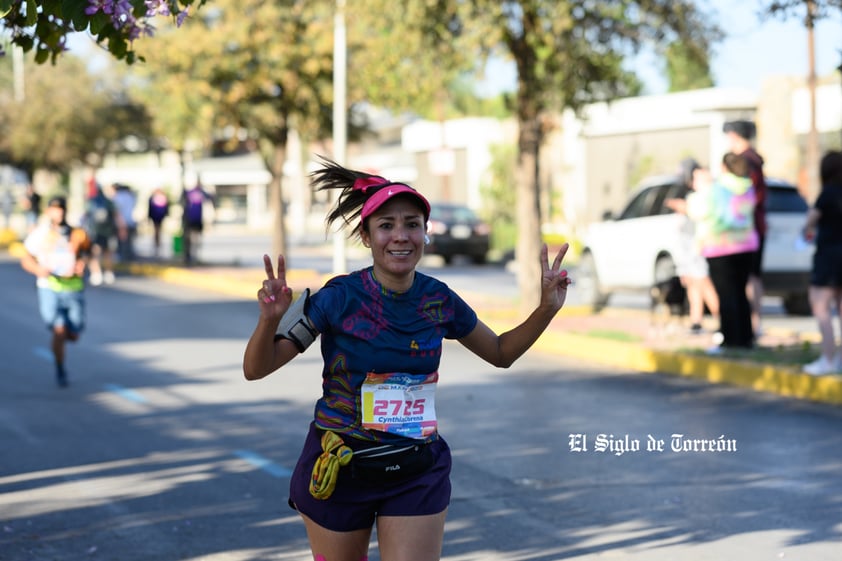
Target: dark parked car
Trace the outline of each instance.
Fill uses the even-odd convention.
[[[466,206],[446,203],[431,203],[431,209],[429,231],[430,243],[425,250],[425,254],[440,255],[448,265],[456,255],[463,255],[469,257],[476,263],[485,263],[490,245],[490,227],[480,219],[473,210]]]

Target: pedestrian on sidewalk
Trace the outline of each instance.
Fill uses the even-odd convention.
[[[134,244],[137,233],[137,222],[134,217],[134,210],[137,198],[135,192],[127,185],[117,183],[113,185],[114,194],[112,200],[118,212],[122,225],[118,232],[118,255],[122,263],[129,263],[135,259],[135,255]]]
[[[3,225],[5,229],[11,230],[11,218],[15,208],[16,202],[13,194],[11,188],[7,188],[0,198],[0,209],[1,207],[4,220]]]
[[[27,185],[25,194],[21,202],[25,213],[27,229],[27,234],[34,230],[41,215],[41,196],[37,191],[32,183],[28,183]]]
[[[706,306],[713,318],[719,319],[719,303],[717,293],[709,275],[708,264],[697,243],[695,235],[696,226],[694,221],[687,215],[686,198],[693,190],[693,174],[702,167],[695,159],[687,158],[681,162],[681,170],[680,177],[684,186],[684,198],[667,199],[664,204],[674,211],[685,215],[685,221],[679,233],[682,251],[676,258],[676,271],[682,284],[686,290],[689,309],[690,333],[696,335],[703,332],[703,321]]]
[[[181,196],[182,214],[182,246],[185,265],[192,265],[197,258],[202,234],[204,227],[204,219],[203,208],[206,201],[214,204],[214,197],[205,190],[201,182],[197,178],[192,187],[183,191]]]
[[[742,156],[728,152],[723,158],[721,172],[714,181],[707,170],[697,169],[694,173],[694,192],[687,196],[687,214],[695,222],[697,240],[702,254],[706,258],[711,279],[718,295],[719,305],[721,344],[710,349],[710,353],[718,353],[723,348],[751,348],[755,345],[751,317],[751,306],[745,290],[758,246],[758,235],[754,225],[754,190],[749,174],[748,162]]]
[[[284,257],[279,255],[276,274],[269,256],[263,256],[267,276],[257,294],[260,316],[244,353],[243,368],[247,380],[262,379],[285,365],[321,335],[323,391],[290,484],[290,504],[304,519],[314,559],[333,561],[366,560],[374,523],[382,558],[432,561],[440,558],[446,513],[450,498],[451,451],[438,431],[434,399],[444,339],[454,339],[493,366],[508,367],[532,346],[564,304],[570,280],[561,266],[569,244],[564,244],[550,264],[546,244],[541,253],[542,271],[540,304],[520,325],[500,335],[494,333],[465,301],[443,283],[415,269],[424,252],[430,205],[426,198],[413,187],[328,162],[313,174],[314,188],[340,191],[337,203],[327,216],[327,225],[347,226],[372,253],[372,265],[350,274],[334,277],[312,297],[307,291],[293,303],[291,289],[286,285]]]
[[[36,277],[40,316],[52,334],[51,349],[54,357],[56,380],[60,387],[68,386],[68,378],[65,366],[65,343],[77,341],[85,325],[84,275],[90,243],[86,232],[81,228],[72,228],[66,221],[67,204],[65,197],[52,197],[45,210],[48,220],[43,221],[25,238],[23,245],[26,251],[21,260],[22,268]]]
[[[106,195],[101,186],[97,184],[93,196],[88,201],[84,222],[92,243],[89,267],[91,285],[98,286],[104,283],[109,285],[115,283],[115,278],[113,266],[113,246],[122,226],[122,220],[112,200]]]
[[[153,226],[153,239],[154,255],[157,259],[160,255],[162,223],[169,213],[169,199],[161,187],[156,187],[148,200],[148,210],[147,215]]]
[[[741,156],[746,160],[749,169],[748,176],[751,180],[755,194],[754,219],[754,224],[758,237],[758,247],[754,254],[751,268],[746,288],[751,310],[753,332],[757,338],[761,335],[761,322],[762,300],[764,289],[762,281],[762,266],[763,254],[768,227],[766,213],[767,187],[763,170],[764,160],[754,147],[752,143],[756,136],[756,126],[753,121],[743,120],[727,121],[723,126],[723,131],[730,151]]]
[[[821,355],[817,360],[805,366],[804,371],[812,375],[823,375],[842,371],[842,348],[837,346],[834,332],[833,319],[834,313],[840,323],[840,332],[842,332],[842,151],[828,151],[820,162],[820,177],[822,184],[822,190],[808,213],[804,234],[806,240],[816,242],[810,281],[809,295],[813,314],[817,320],[821,338]]]

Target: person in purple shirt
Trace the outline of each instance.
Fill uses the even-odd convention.
[[[161,232],[164,219],[169,215],[169,200],[166,194],[162,188],[156,187],[148,199],[148,206],[147,215],[153,226],[153,244],[155,257],[160,256],[161,240]]]
[[[444,339],[454,339],[493,366],[509,367],[538,339],[565,302],[570,279],[561,266],[569,245],[565,243],[550,264],[546,244],[542,249],[541,303],[519,326],[499,335],[478,319],[473,309],[445,284],[415,269],[424,253],[430,205],[424,196],[408,185],[327,162],[313,174],[313,185],[321,190],[340,190],[337,203],[327,216],[328,227],[337,222],[351,230],[371,252],[373,265],[353,273],[334,277],[311,297],[308,290],[294,301],[286,283],[284,257],[278,256],[276,272],[269,255],[263,257],[267,277],[257,294],[260,316],[244,352],[243,369],[247,380],[259,380],[280,369],[321,335],[323,391],[290,482],[289,504],[302,515],[315,561],[359,561],[367,559],[370,536],[376,523],[380,556],[385,559],[439,560],[450,495],[451,451],[437,429],[435,394]]]

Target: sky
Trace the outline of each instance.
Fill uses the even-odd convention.
[[[792,16],[785,21],[774,19],[762,21],[757,17],[759,1],[755,0],[713,0],[711,3],[720,16],[720,25],[727,34],[726,39],[717,45],[712,62],[712,69],[716,85],[722,87],[741,87],[757,90],[764,77],[775,75],[798,76],[808,76],[808,45],[807,32],[802,18]],[[814,29],[817,76],[824,76],[838,72],[837,68],[842,62],[842,13],[837,11],[829,17],[818,22]],[[666,83],[653,78],[646,83],[665,91]]]
[[[758,18],[760,0],[697,0],[705,4],[718,16],[720,26],[726,34],[726,38],[715,46],[711,64],[715,86],[743,88],[758,92],[764,78],[777,75],[806,77],[808,70],[808,41],[802,18],[792,17],[785,21],[774,19],[762,21]],[[816,73],[820,77],[834,74],[842,61],[842,14],[838,11],[827,18],[818,22],[814,29],[815,41]],[[650,54],[642,53],[631,66],[645,83],[645,94],[658,94],[667,92],[667,83],[657,60]],[[480,87],[483,94],[513,89],[514,71],[511,66],[496,60],[487,70],[488,80]]]

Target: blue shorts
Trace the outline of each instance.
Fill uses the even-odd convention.
[[[302,453],[291,477],[289,505],[323,527],[333,531],[344,532],[371,528],[377,516],[414,516],[438,514],[447,508],[451,494],[450,474],[452,462],[449,446],[441,437],[430,443],[435,463],[424,473],[401,482],[386,486],[362,484],[352,478],[350,465],[340,468],[336,487],[332,495],[326,500],[315,499],[309,492],[309,487],[312,469],[317,458],[322,452],[320,441],[321,432],[311,424]],[[346,443],[353,448],[354,444],[351,438],[346,438]]]
[[[81,333],[85,325],[85,304],[83,291],[55,291],[49,288],[38,287],[38,297],[40,314],[48,329],[63,326],[68,332],[76,334]]]

